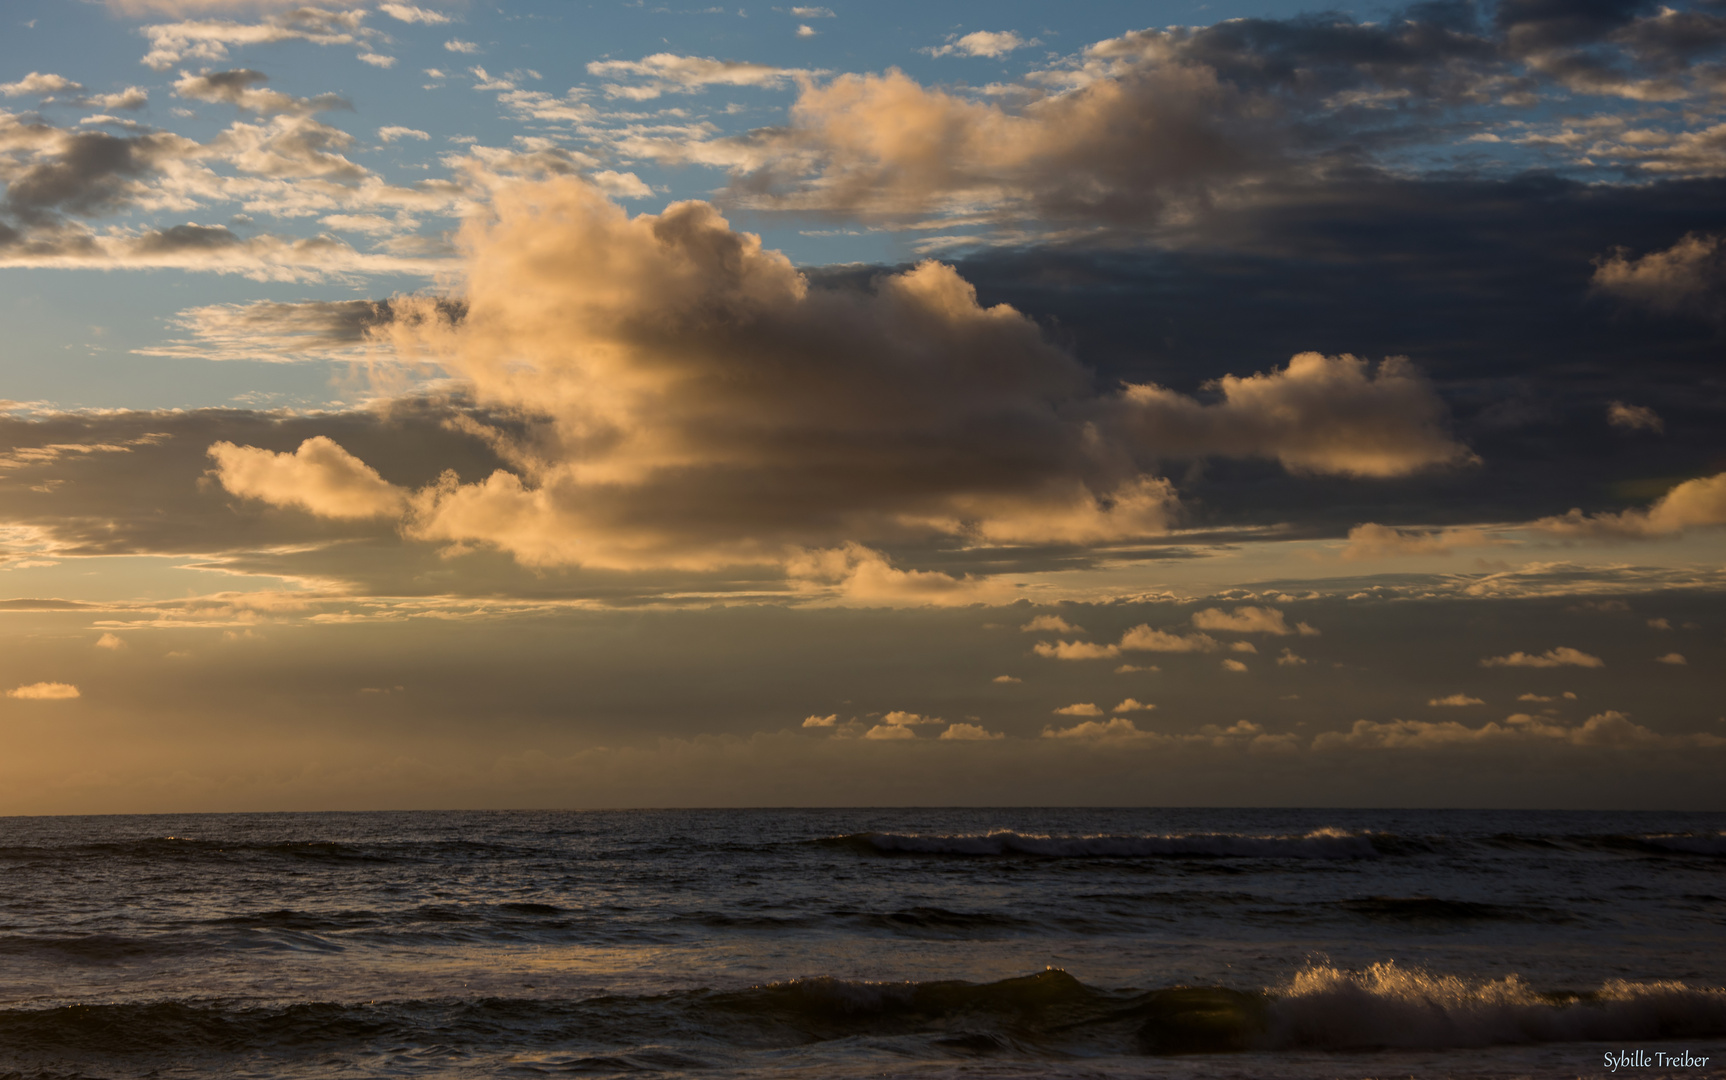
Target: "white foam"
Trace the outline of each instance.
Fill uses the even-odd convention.
[[[1593,993],[1567,1000],[1539,994],[1514,974],[1502,980],[1474,981],[1381,963],[1359,972],[1318,964],[1299,972],[1286,987],[1272,991],[1268,1040],[1270,1047],[1340,1049],[1375,1047],[1438,1049],[1571,1041],[1634,1041],[1661,1038],[1699,1038],[1726,1035],[1726,989],[1693,987],[1677,981],[1635,982],[1613,979]]]
[[[983,855],[1021,854],[1048,857],[1195,857],[1348,859],[1377,857],[1369,835],[1326,828],[1299,835],[1252,835],[1225,833],[1142,835],[1060,835],[1028,834],[1003,830],[980,834],[868,834],[869,842],[882,851],[932,854]]]
[[[1641,841],[1650,845],[1681,853],[1704,855],[1726,855],[1726,832],[1711,834],[1654,834],[1638,837]]]

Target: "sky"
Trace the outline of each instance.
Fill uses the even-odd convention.
[[[1726,808],[1726,547],[1726,10],[1717,5],[1545,0],[1311,8],[1289,3],[909,4],[684,8],[635,3],[293,5],[262,0],[12,0],[0,20],[0,814],[416,808],[847,805],[1220,805]]]

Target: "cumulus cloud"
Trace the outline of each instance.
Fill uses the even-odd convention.
[[[406,503],[406,493],[382,479],[378,473],[325,436],[306,439],[293,453],[280,453],[218,441],[209,448],[209,456],[217,463],[213,473],[224,488],[236,495],[258,499],[280,506],[296,506],[321,516],[342,519],[357,519],[400,514]]]
[[[1067,716],[1102,716],[1104,711],[1092,703],[1077,703],[1052,710],[1055,714]]]
[[[1192,625],[1201,630],[1237,633],[1260,633],[1278,636],[1290,636],[1298,631],[1289,627],[1282,612],[1275,608],[1251,606],[1241,606],[1228,613],[1216,608],[1204,609],[1192,615]],[[1313,629],[1300,623],[1300,634],[1317,634]]]
[[[1682,666],[1687,664],[1687,660],[1682,654],[1675,652],[1662,655],[1656,658],[1656,662],[1669,665]]]
[[[477,43],[460,39],[451,39],[444,42],[443,47],[446,51],[466,55],[478,54],[481,50]]]
[[[1461,707],[1478,706],[1486,704],[1483,700],[1459,692],[1440,698],[1435,698],[1428,701],[1428,705],[1434,707]]]
[[[1070,623],[1060,616],[1050,614],[1043,614],[1035,617],[1020,627],[1021,632],[1083,633],[1083,628]]]
[[[1308,661],[1294,652],[1291,648],[1284,648],[1276,660],[1277,666],[1290,667],[1295,667],[1307,665]]]
[[[960,55],[975,57],[998,58],[1026,45],[1026,41],[1013,31],[976,31],[953,39],[947,44],[926,50],[931,56]]]
[[[1624,713],[1610,710],[1589,717],[1582,725],[1570,726],[1522,714],[1509,715],[1503,723],[1491,722],[1474,729],[1456,721],[1439,722],[1392,720],[1387,722],[1357,721],[1349,732],[1325,732],[1313,738],[1314,751],[1343,748],[1391,750],[1428,750],[1498,745],[1557,744],[1614,749],[1649,748],[1726,748],[1726,738],[1706,733],[1666,736],[1634,723]]]
[[[58,74],[33,72],[14,82],[0,84],[0,94],[7,97],[28,96],[43,96],[61,93],[81,91],[83,86]]]
[[[606,83],[603,88],[608,97],[647,100],[669,93],[695,94],[710,86],[776,87],[796,78],[806,78],[817,73],[801,69],[784,68],[755,62],[729,61],[659,52],[636,61],[609,60],[593,61],[586,66],[589,74],[603,78],[631,77],[644,81],[633,83]]]
[[[1146,738],[1150,733],[1140,731],[1132,720],[1122,717],[1115,717],[1105,721],[1090,720],[1069,728],[1045,727],[1041,737],[1048,738],[1104,741]]]
[[[1003,733],[991,732],[979,724],[961,722],[952,724],[938,737],[943,740],[972,741],[985,741],[1001,739],[1005,737]]]
[[[1480,664],[1484,667],[1512,667],[1553,668],[1567,666],[1590,668],[1605,667],[1604,660],[1570,647],[1559,646],[1539,655],[1518,651],[1503,656],[1481,659]]]
[[[1473,455],[1446,432],[1447,409],[1407,358],[1389,357],[1375,368],[1357,357],[1302,353],[1292,358],[1285,370],[1243,377],[1227,375],[1211,384],[1223,401],[1211,406],[1152,384],[1129,384],[1124,391],[1124,423],[1169,453],[1220,454],[1274,458],[1291,471],[1386,478],[1474,460]]]
[[[136,110],[144,107],[148,102],[148,91],[142,87],[133,86],[121,91],[99,94],[88,95],[79,100],[81,104],[105,109]]]
[[[825,716],[813,715],[807,717],[802,721],[801,728],[831,728],[838,725],[838,714],[830,714]]]
[[[870,727],[862,737],[871,740],[903,740],[916,738],[915,733],[910,727],[899,725],[883,724]]]
[[[1674,535],[1690,529],[1726,524],[1726,472],[1694,479],[1679,484],[1646,508],[1633,508],[1617,513],[1605,512],[1588,516],[1575,507],[1565,515],[1544,518],[1532,523],[1532,528],[1565,536],[1591,537],[1596,536],[1642,539]]]
[[[1118,647],[1123,650],[1174,653],[1201,652],[1215,652],[1221,646],[1214,638],[1202,633],[1183,635],[1163,630],[1150,628],[1147,623],[1126,630]]]
[[[1717,319],[1726,318],[1726,236],[1688,233],[1671,247],[1634,258],[1623,248],[1597,262],[1591,284],[1595,290],[1660,313],[1683,313]]]
[[[1225,659],[1221,661],[1221,665],[1224,670],[1235,673],[1243,673],[1249,670],[1248,666],[1243,662],[1232,659]]]
[[[1116,658],[1120,653],[1120,647],[1116,645],[1076,641],[1056,641],[1054,642],[1037,642],[1033,648],[1036,655],[1061,660],[1083,660]]]
[[[928,716],[907,711],[897,710],[886,713],[882,718],[882,722],[888,725],[908,727],[939,724],[944,721],[939,717]]]
[[[1141,703],[1137,699],[1128,697],[1115,706],[1110,711],[1116,714],[1120,714],[1153,710],[1156,706],[1151,704]]]
[[[124,639],[110,632],[104,632],[95,643],[96,647],[112,651],[126,650],[127,644]]]
[[[24,700],[65,700],[79,698],[82,694],[77,686],[61,682],[38,682],[21,686],[5,691],[8,697]]]

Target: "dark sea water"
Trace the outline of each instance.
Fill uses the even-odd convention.
[[[824,810],[303,814],[0,819],[0,1076],[83,1077],[1371,1077],[1726,1077],[1726,815],[1677,814],[1162,810]],[[1605,1055],[1640,1051],[1654,1064],[1606,1070]],[[1707,1066],[1660,1066],[1654,1055],[1688,1053]]]

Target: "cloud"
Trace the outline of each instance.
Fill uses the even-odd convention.
[[[133,86],[121,91],[102,94],[88,95],[81,99],[81,104],[105,109],[136,110],[144,107],[148,102],[148,91],[142,87]]]
[[[1598,536],[1628,538],[1653,538],[1674,535],[1689,529],[1726,524],[1726,472],[1694,479],[1679,484],[1646,508],[1634,508],[1616,513],[1606,512],[1590,515],[1575,507],[1567,515],[1544,518],[1532,523],[1531,528],[1562,535],[1583,537]]]
[[[1204,609],[1192,615],[1192,625],[1201,630],[1237,633],[1260,633],[1278,636],[1288,636],[1297,632],[1287,626],[1283,613],[1276,608],[1249,606],[1235,607],[1232,615],[1216,608]]]
[[[1091,703],[1078,703],[1054,709],[1053,712],[1058,715],[1071,716],[1100,716],[1104,713],[1099,707]]]
[[[776,87],[794,79],[807,77],[816,73],[800,69],[784,68],[754,62],[728,61],[660,52],[635,61],[610,60],[594,61],[587,65],[588,74],[603,78],[631,77],[647,80],[633,85],[609,83],[603,87],[608,97],[647,100],[669,93],[697,93],[712,85],[763,87]]]
[[[174,84],[175,93],[182,98],[234,105],[238,108],[263,115],[286,114],[303,115],[340,108],[351,108],[351,104],[337,95],[328,94],[312,99],[297,98],[261,87],[269,79],[264,73],[248,68],[193,75],[185,72]]]
[[[1009,685],[1022,683],[1022,679],[1008,675],[1002,675],[992,678],[991,682],[998,684]]]
[[[1057,641],[1055,642],[1037,642],[1033,648],[1037,655],[1060,660],[1083,660],[1116,658],[1120,653],[1120,646],[1077,641],[1070,642]]]
[[[794,6],[788,10],[792,16],[799,18],[833,18],[837,15],[830,8],[818,6]]]
[[[82,695],[76,685],[59,682],[38,682],[32,684],[22,685],[6,691],[6,696],[17,699],[28,700],[64,700],[78,698]]]
[[[477,43],[460,39],[449,39],[443,45],[444,49],[453,53],[468,55],[478,54],[481,50]]]
[[[957,38],[946,45],[925,50],[930,55],[936,57],[955,54],[976,57],[998,58],[1026,45],[1026,41],[1013,31],[976,31]]]
[[[1285,648],[1276,660],[1277,666],[1290,667],[1305,666],[1309,661],[1293,652],[1292,648]]]
[[[379,34],[363,25],[365,10],[333,11],[303,5],[265,18],[264,22],[247,24],[224,20],[187,21],[143,26],[141,31],[152,46],[141,62],[155,71],[164,71],[185,60],[226,61],[229,48],[297,40],[324,46],[361,43]]]
[[[1672,652],[1656,658],[1656,662],[1669,665],[1682,666],[1687,664],[1687,659],[1681,654],[1676,652]]]
[[[1472,697],[1462,693],[1455,693],[1445,697],[1431,699],[1426,703],[1431,707],[1463,707],[1484,705],[1486,703],[1481,699]]]
[[[379,128],[377,134],[381,142],[390,143],[404,139],[411,139],[423,141],[429,140],[430,136],[427,132],[404,126],[389,125]]]
[[[407,493],[383,480],[378,473],[325,436],[306,439],[293,453],[277,453],[222,441],[209,446],[209,456],[217,463],[213,473],[223,488],[240,497],[254,498],[279,506],[298,507],[321,516],[342,519],[366,518],[400,514],[406,503]]]
[[[125,640],[110,632],[104,632],[95,643],[96,647],[112,651],[126,650],[127,644]]]
[[[1550,695],[1541,695],[1533,693],[1524,693],[1515,700],[1539,703],[1550,703],[1561,699]],[[1562,700],[1577,700],[1577,695],[1573,692],[1566,691],[1561,694]]]
[[[1155,710],[1156,705],[1141,703],[1137,699],[1128,697],[1112,708],[1110,711],[1117,714]]]
[[[387,2],[379,4],[379,10],[401,22],[432,25],[445,24],[451,21],[449,16],[437,11],[403,3]]]
[[[1634,258],[1624,248],[1597,262],[1591,284],[1594,290],[1659,313],[1692,315],[1715,319],[1726,319],[1726,236],[1688,233],[1669,248]]]
[[[1726,746],[1726,738],[1706,733],[1666,736],[1631,722],[1625,713],[1609,710],[1589,717],[1583,724],[1573,727],[1521,714],[1513,714],[1501,724],[1493,721],[1474,729],[1455,721],[1437,722],[1393,720],[1388,722],[1357,721],[1349,732],[1325,732],[1313,738],[1314,751],[1342,748],[1389,750],[1429,750],[1483,746],[1552,743],[1612,749],[1651,748],[1716,748]]]
[[[806,24],[798,26],[795,32],[796,36],[803,38],[816,36],[820,33]]]
[[[882,719],[884,724],[904,727],[940,724],[944,721],[940,717],[927,716],[911,712],[895,710],[885,714]]]
[[[1243,673],[1249,670],[1247,665],[1243,662],[1232,659],[1225,659],[1220,662],[1223,669],[1235,673]]]
[[[1228,646],[1229,650],[1235,652],[1251,654],[1256,654],[1258,650],[1255,645],[1248,641],[1242,640],[1233,642]]]
[[[1603,660],[1573,648],[1560,646],[1537,656],[1518,651],[1505,656],[1485,658],[1479,662],[1482,667],[1513,667],[1552,668],[1564,666],[1574,666],[1586,668],[1599,668],[1605,666]]]
[[[1664,422],[1654,410],[1646,406],[1630,405],[1620,401],[1613,401],[1606,412],[1609,425],[1628,430],[1646,430],[1661,434],[1664,430]]]
[[[1348,544],[1341,556],[1346,561],[1361,561],[1387,558],[1449,555],[1456,548],[1494,545],[1498,542],[1482,529],[1465,527],[1432,530],[1422,529],[1409,529],[1366,523],[1351,528],[1348,534]]]
[[[1045,728],[1042,733],[1043,738],[1107,741],[1133,740],[1151,737],[1151,733],[1140,731],[1131,719],[1116,717],[1105,721],[1086,721],[1070,728],[1058,729],[1051,726]]]
[[[1387,358],[1374,371],[1366,361],[1347,355],[1328,357],[1313,352],[1293,356],[1286,369],[1244,377],[1225,376],[1209,384],[1224,400],[1211,406],[1152,384],[1128,384],[1123,393],[1123,424],[1166,452],[1274,458],[1291,472],[1387,477],[1473,461],[1473,455],[1445,431],[1446,408],[1407,358]]]
[[[0,94],[7,97],[28,96],[43,96],[61,93],[82,91],[82,85],[57,74],[32,71],[18,81],[0,84]]]
[[[915,739],[915,732],[909,727],[905,726],[884,724],[874,726],[868,729],[862,737],[869,740],[898,740]]]
[[[966,723],[952,723],[939,737],[942,740],[973,741],[985,741],[1001,739],[1005,737],[1003,733],[990,732],[980,724]]]
[[[1183,635],[1150,628],[1146,623],[1126,630],[1118,648],[1122,650],[1162,652],[1170,653],[1213,652],[1219,649],[1220,645],[1214,638],[1202,633]]]
[[[806,728],[832,728],[838,724],[837,714],[830,714],[825,716],[812,715],[805,718],[802,722],[801,727]]]
[[[1020,627],[1020,632],[1083,633],[1083,628],[1069,623],[1059,615],[1043,614],[1035,617]]]

